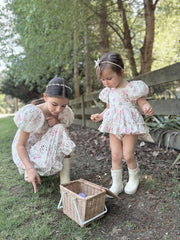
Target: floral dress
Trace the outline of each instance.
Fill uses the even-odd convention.
[[[25,170],[25,166],[19,157],[16,148],[20,134],[20,130],[30,133],[26,146],[30,161],[31,161],[35,168],[41,176],[46,176],[53,175],[62,170],[63,166],[63,160],[65,155],[69,155],[73,150],[75,146],[74,142],[70,139],[66,131],[66,127],[73,123],[74,115],[72,111],[68,106],[59,114],[58,118],[61,123],[57,124],[50,128],[41,109],[35,105],[29,104],[20,109],[16,114],[14,118],[14,121],[18,128],[17,132],[14,138],[12,145],[12,154],[14,163],[17,165],[20,174],[23,174]]]
[[[107,87],[102,90],[99,95],[100,100],[104,103],[109,104],[109,108],[104,114],[102,123],[98,129],[102,132],[111,133],[115,135],[120,139],[125,135],[129,135],[131,134],[136,135],[140,135],[140,137],[146,140],[153,142],[153,140],[149,133],[148,129],[145,123],[143,118],[140,113],[135,106],[135,104],[138,98],[148,95],[149,90],[148,86],[142,81],[140,80],[138,81],[133,81],[128,84],[125,88],[111,88],[111,89]]]

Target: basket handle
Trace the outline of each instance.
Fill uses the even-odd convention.
[[[84,225],[88,223],[93,220],[94,220],[99,217],[106,213],[107,213],[107,208],[105,204],[105,210],[99,214],[91,218],[90,219],[83,222],[82,221],[78,210],[76,202],[76,198],[73,198],[73,202],[76,212],[78,216],[79,221],[81,225]]]
[[[82,224],[83,226],[93,220],[94,220],[99,217],[106,213],[107,213],[107,208],[105,204],[105,210],[99,214],[91,218],[90,219],[83,222],[82,221],[80,216],[79,211],[77,207],[76,200],[76,198],[73,198],[73,202],[78,218],[81,226]],[[62,204],[61,206],[63,198],[66,193],[67,192],[63,192],[60,199],[59,203],[57,207],[57,209],[59,209],[63,208]]]
[[[62,206],[61,205],[62,201],[64,196],[66,193],[67,192],[63,192],[61,196],[60,200],[58,204],[57,209],[60,209],[64,207]]]

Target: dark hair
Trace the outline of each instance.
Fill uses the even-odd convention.
[[[72,89],[68,86],[64,78],[56,77],[51,80],[50,81],[46,87],[46,93],[47,97],[64,97],[68,99],[70,99],[71,93],[72,93]]]
[[[103,71],[107,65],[111,67],[112,70],[118,74],[121,74],[123,69],[124,69],[124,64],[122,59],[119,53],[111,52],[110,52],[103,54],[104,55],[100,58],[96,71],[96,72],[99,80],[101,77],[101,75]]]
[[[41,104],[45,102],[44,98],[38,98],[40,99],[35,99],[31,101],[31,104],[36,105],[37,105]]]
[[[72,90],[67,84],[64,78],[56,77],[52,79],[51,79],[46,87],[46,92],[47,97],[64,97],[68,99],[70,99],[72,91]],[[44,103],[44,98],[39,98],[41,99],[36,99],[31,102],[31,104],[38,105],[42,103]]]

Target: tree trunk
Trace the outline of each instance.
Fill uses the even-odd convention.
[[[75,26],[74,28],[74,82],[75,94],[75,98],[79,97],[80,95],[79,82],[79,78],[78,63],[78,43],[77,30]]]
[[[136,64],[134,57],[133,47],[131,42],[131,38],[129,26],[127,20],[126,13],[123,5],[123,1],[121,0],[117,0],[118,7],[122,21],[123,27],[123,31],[124,35],[122,40],[123,42],[123,44],[126,50],[126,54],[129,61],[129,62],[131,69],[132,75],[134,76],[138,75]]]
[[[101,54],[102,54],[109,51],[109,38],[108,38],[109,36],[107,26],[108,28],[107,19],[107,8],[106,4],[107,0],[101,0],[100,3],[100,15],[99,13],[100,21],[100,44]]]
[[[154,13],[156,5],[158,1],[159,0],[156,0],[154,4],[153,5],[153,0],[144,0],[144,4],[145,20],[146,29],[143,46],[142,47],[140,50],[141,54],[141,68],[140,73],[142,74],[151,71],[152,59],[152,55],[154,39],[155,31],[155,20]]]
[[[75,94],[75,98],[79,97],[80,95],[79,78],[78,60],[78,37],[77,18],[78,20],[77,13],[77,4],[75,0],[74,2],[74,7],[75,11],[74,18],[74,25],[73,29],[74,33],[74,42],[73,40],[74,46],[74,56],[73,54],[74,60],[73,58],[74,62],[74,84]]]
[[[85,28],[84,37],[85,53],[85,70],[86,86],[86,91],[87,93],[92,92],[92,84],[90,70],[90,59],[89,55],[90,57],[90,52],[88,40],[88,27],[86,24]]]

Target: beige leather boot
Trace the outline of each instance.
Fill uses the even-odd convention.
[[[127,194],[134,194],[136,192],[139,185],[139,172],[140,170],[138,166],[137,168],[133,169],[129,169],[128,167],[129,179],[129,180],[124,189],[124,192]]]
[[[60,172],[60,184],[64,184],[70,182],[70,177],[71,161],[71,157],[65,157],[64,160],[63,168]]]

